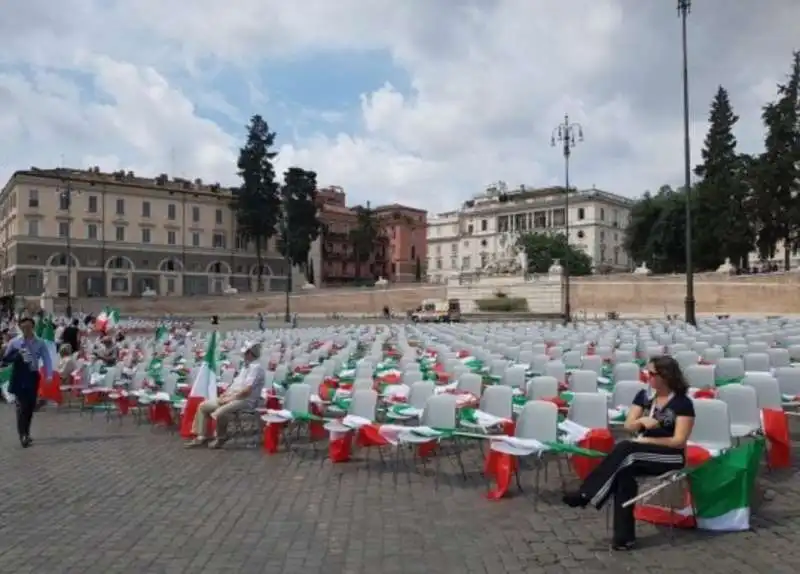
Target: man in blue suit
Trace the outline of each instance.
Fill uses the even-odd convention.
[[[30,317],[23,317],[18,324],[22,334],[10,341],[6,348],[1,361],[3,365],[13,365],[8,390],[15,398],[17,421],[17,428],[21,445],[25,448],[31,446],[32,442],[30,432],[33,415],[36,410],[40,380],[39,365],[41,361],[44,376],[49,380],[53,372],[53,367],[48,349],[43,341],[34,335],[34,320]]]

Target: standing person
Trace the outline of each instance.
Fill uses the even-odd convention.
[[[635,542],[635,522],[633,504],[624,509],[623,504],[636,496],[638,489],[636,478],[642,476],[658,476],[667,472],[682,469],[685,465],[685,448],[694,425],[695,412],[692,400],[687,396],[688,384],[677,361],[670,356],[654,357],[648,367],[651,392],[643,390],[637,394],[629,411],[625,423],[625,430],[638,433],[637,438],[620,442],[615,447],[585,480],[578,491],[565,494],[564,501],[569,506],[582,508],[591,504],[600,509],[613,494],[614,500],[613,533],[612,549],[617,550],[631,550]]]
[[[80,348],[80,331],[79,327],[80,323],[78,319],[74,319],[63,331],[61,335],[61,340],[62,345],[69,345],[73,352],[79,352]]]
[[[265,319],[263,313],[259,312],[258,315],[258,326],[259,330],[263,332],[265,329]]]
[[[20,319],[19,324],[21,335],[13,339],[6,347],[2,360],[2,364],[12,364],[13,368],[8,391],[15,397],[17,421],[17,429],[21,445],[26,448],[32,445],[30,434],[32,419],[37,405],[38,391],[40,382],[39,365],[41,361],[45,377],[49,380],[53,372],[50,355],[45,343],[34,335],[34,320],[28,316]]]

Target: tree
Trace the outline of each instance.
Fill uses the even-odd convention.
[[[356,213],[356,224],[354,228],[350,230],[349,236],[350,242],[353,248],[354,259],[356,264],[356,280],[360,280],[361,263],[371,262],[376,247],[382,232],[374,212],[367,202],[367,206],[357,206],[353,208]]]
[[[281,188],[282,215],[280,224],[281,230],[281,240],[279,246],[279,250],[289,264],[290,269],[295,266],[300,266],[308,277],[308,271],[309,253],[312,245],[319,235],[321,230],[321,226],[318,214],[316,173],[297,167],[291,167],[284,173],[284,183]],[[287,284],[287,289],[291,292],[291,272]]]
[[[528,272],[535,273],[547,273],[555,260],[559,260],[560,264],[573,276],[589,275],[592,271],[592,261],[588,254],[568,244],[565,234],[527,233],[518,237],[517,246],[525,251],[528,263]]]
[[[415,263],[415,279],[418,283],[422,281],[422,267],[420,258],[417,255]]]
[[[656,196],[646,192],[644,197],[633,206],[630,213],[630,222],[626,229],[623,247],[631,259],[637,264],[646,263],[654,273],[672,273],[685,271],[685,220],[686,194],[684,190],[674,191],[670,186],[662,186]]]
[[[270,131],[268,124],[260,115],[254,115],[247,127],[248,133],[246,143],[240,150],[237,166],[242,184],[234,194],[234,205],[237,233],[243,241],[254,241],[257,260],[257,291],[263,290],[263,252],[269,241],[276,233],[276,228],[280,215],[280,204],[279,187],[275,179],[275,172],[272,162],[278,153],[272,151],[276,134]]]
[[[747,266],[747,258],[754,244],[754,228],[746,206],[749,192],[744,176],[745,159],[736,152],[737,141],[733,131],[739,118],[733,111],[727,91],[720,85],[711,106],[709,117],[709,129],[705,139],[702,155],[703,162],[695,168],[695,174],[701,179],[694,189],[692,200],[693,238],[693,265],[700,270],[717,269],[727,257],[738,269]]]
[[[758,235],[756,244],[761,258],[773,257],[779,241],[784,243],[784,266],[787,271],[790,267],[790,255],[793,247],[797,246],[800,239],[800,207],[797,200],[800,189],[800,52],[795,52],[788,82],[778,86],[778,101],[769,103],[762,109],[762,119],[766,128],[765,151],[756,161],[750,163],[749,181],[753,187],[753,197]]]

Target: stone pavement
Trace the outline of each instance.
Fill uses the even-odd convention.
[[[800,571],[800,480],[792,473],[764,477],[761,484],[773,491],[758,512],[752,532],[712,536],[697,532],[676,532],[672,544],[666,532],[642,525],[639,530],[641,548],[633,554],[608,553],[604,514],[568,509],[558,504],[557,474],[554,468],[537,509],[531,500],[532,486],[522,495],[498,502],[486,501],[477,454],[466,462],[472,473],[466,484],[454,468],[444,462],[438,491],[433,476],[400,470],[397,483],[373,453],[370,460],[334,466],[314,454],[265,456],[259,451],[233,445],[223,451],[185,451],[176,436],[126,420],[122,423],[70,412],[44,411],[34,421],[36,445],[25,451],[18,446],[13,428],[13,410],[0,404],[0,573],[158,574],[235,572],[289,574],[434,573],[621,572],[779,573]],[[532,485],[532,472],[522,479]]]

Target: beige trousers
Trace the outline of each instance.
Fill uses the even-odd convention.
[[[233,414],[248,407],[247,401],[243,400],[234,400],[221,405],[215,400],[207,400],[200,404],[193,421],[193,433],[200,439],[205,439],[208,417],[213,417],[216,422],[216,437],[222,439],[227,438],[227,428]]]

